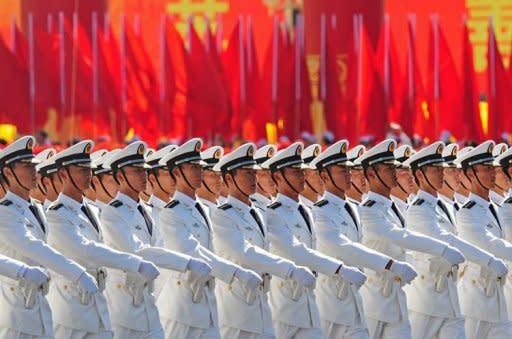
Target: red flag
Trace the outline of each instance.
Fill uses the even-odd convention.
[[[158,139],[159,134],[158,121],[158,83],[153,65],[142,41],[142,36],[136,34],[131,24],[124,17],[124,28],[126,48],[126,61],[125,65],[127,100],[126,105],[124,109],[126,117],[127,126],[133,128],[134,133],[138,135],[150,145],[155,145]]]
[[[479,96],[477,86],[476,73],[475,75],[473,56],[473,48],[469,36],[469,31],[466,20],[464,20],[463,31],[462,68],[462,95],[463,99],[462,108],[463,115],[461,121],[465,122],[460,126],[463,129],[462,136],[465,140],[474,140],[478,142],[483,142],[485,138],[480,115],[479,106]]]
[[[187,134],[187,109],[186,105],[188,84],[187,71],[187,52],[185,48],[183,40],[171,20],[167,18],[165,22],[165,67],[165,92],[166,104],[170,107],[164,117],[164,121],[165,131],[168,131],[167,137],[177,137],[184,138]]]
[[[0,100],[0,121],[3,123],[8,123],[16,125],[19,133],[31,133],[30,110],[29,87],[29,76],[28,71],[16,58],[0,36],[0,71],[3,81],[0,81],[0,93],[2,93],[2,100]]]
[[[359,29],[358,36],[360,40],[359,51],[359,69],[358,73],[359,77],[358,81],[359,91],[358,99],[359,103],[359,122],[360,120],[359,130],[360,136],[372,136],[377,142],[383,140],[385,137],[388,125],[386,100],[384,88],[375,67],[375,57],[370,40],[362,21],[362,16],[360,16]]]
[[[412,21],[412,18],[409,18],[408,25],[407,48],[407,54],[405,72],[405,79],[403,83],[404,88],[403,93],[400,114],[400,119],[404,132],[410,136],[417,132],[423,138],[423,127],[425,123],[425,117],[429,117],[428,107],[425,98],[424,89],[418,64],[416,57],[415,38]]]
[[[486,125],[484,121],[484,131],[487,137],[496,140],[500,140],[503,132],[511,133],[512,121],[512,98],[510,94],[512,91],[512,87],[500,53],[498,47],[494,33],[492,19],[490,19],[489,30],[488,65],[488,92],[489,114]],[[487,124],[487,130],[485,127]]]
[[[188,79],[187,98],[188,136],[213,137],[210,133],[220,131],[225,124],[229,122],[229,97],[224,85],[222,78],[205,49],[190,21],[189,22],[189,33],[190,43],[189,60],[187,70]]]
[[[379,39],[376,55],[376,68],[379,73],[386,95],[386,104],[389,122],[393,122],[402,125],[400,118],[400,105],[402,97],[402,77],[397,50],[393,34],[392,33],[388,14],[386,14],[383,27]]]
[[[264,106],[263,114],[265,114],[265,121],[277,124],[278,131],[283,135],[283,129],[287,123],[285,120],[288,112],[293,111],[293,94],[291,81],[293,72],[293,63],[289,61],[293,59],[293,51],[287,44],[287,36],[280,30],[278,18],[275,16],[273,33],[267,51],[264,63],[263,76]]]
[[[430,118],[428,121],[430,129],[428,134],[424,135],[435,141],[439,136],[440,132],[447,130],[458,139],[463,137],[462,130],[459,125],[462,120],[462,108],[461,85],[459,77],[456,71],[456,66],[445,37],[439,25],[439,21],[437,16],[432,16],[430,22],[429,57],[429,70],[427,80],[428,88],[428,106],[430,110]]]

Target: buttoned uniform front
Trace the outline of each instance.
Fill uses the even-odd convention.
[[[62,193],[49,209],[47,213],[50,229],[48,243],[60,252],[84,266],[90,274],[96,277],[104,266],[137,273],[141,262],[140,257],[119,252],[111,249],[101,244],[102,240],[100,229],[96,229],[99,225],[99,221],[93,213],[88,217],[84,212],[87,207]],[[59,275],[54,275],[48,298],[53,311],[54,323],[67,328],[97,334],[103,331],[109,331],[104,337],[111,337],[111,326],[106,299],[103,293],[96,293],[86,305],[82,303],[78,286],[73,282]],[[94,218],[95,226],[89,217]]]
[[[470,318],[499,326],[509,322],[509,318],[502,283],[494,277],[486,277],[479,266],[469,263],[463,269],[463,274],[460,279],[459,286],[461,309],[466,318],[466,326]],[[489,207],[496,208],[493,203],[475,194],[471,193],[466,203],[457,214],[457,224],[459,233],[462,238],[488,251],[497,257],[512,262],[512,244],[505,240],[502,226],[504,222],[496,219]],[[511,327],[507,327],[498,331],[506,335],[498,336],[504,338],[512,336]],[[496,286],[491,296],[486,294],[486,287],[490,282]],[[466,330],[469,338],[478,338],[479,332]]]
[[[279,192],[274,202],[267,211],[268,229],[270,240],[270,252],[293,261],[299,265],[305,266],[316,272],[332,278],[342,262],[315,251],[317,247],[316,238],[316,229],[311,214],[306,207]],[[270,303],[274,321],[279,322],[301,328],[320,328],[320,318],[317,303],[313,291],[307,290],[299,300],[292,300],[292,287],[287,280],[276,277],[271,282]]]
[[[269,234],[266,225],[262,222],[263,232],[252,214],[256,215],[262,220],[261,216],[253,205],[248,205],[229,195],[227,201],[214,212],[212,217],[213,233],[213,242],[215,250],[219,255],[255,272],[261,275],[268,274],[272,275],[272,281],[279,277],[286,280],[295,266],[292,262],[272,254],[269,251]],[[260,334],[264,336],[273,337],[274,332],[268,298],[265,290],[259,290],[257,298],[252,305],[247,303],[245,293],[241,285],[236,280],[233,284],[219,283],[216,290],[219,303],[219,318],[221,326],[239,329],[243,331]],[[288,282],[284,287],[290,295],[291,289]]]
[[[212,276],[216,278],[215,282],[223,281],[227,284],[231,283],[238,266],[224,259],[213,253],[212,232],[212,224],[209,217],[205,212],[206,221],[196,206],[198,203],[204,211],[204,205],[177,190],[172,200],[160,214],[160,226],[166,248],[172,249],[205,260],[212,268]],[[207,329],[211,327],[218,327],[217,301],[215,294],[213,281],[204,287],[203,298],[197,303],[193,303],[193,292],[184,273],[172,272],[158,300],[158,304],[163,322],[169,320],[185,324],[196,328]],[[168,302],[173,299],[173,303]]]
[[[414,336],[419,336],[428,329],[423,326],[430,327],[429,331],[439,331],[439,338],[448,337],[465,337],[462,314],[461,313],[457,288],[457,273],[443,271],[442,273],[432,271],[432,265],[440,258],[423,253],[412,252],[412,263],[420,275],[420,279],[417,279],[405,288],[409,310],[424,316],[446,319],[434,327],[433,322],[422,321],[415,315],[411,315],[411,322]],[[475,266],[487,267],[493,257],[491,254],[459,238],[453,219],[448,215],[437,198],[420,189],[415,202],[409,208],[406,218],[409,229],[432,237],[448,243],[462,252],[467,260]],[[436,286],[440,279],[446,280],[446,286]],[[448,325],[450,331],[445,330]]]
[[[377,272],[383,272],[390,259],[389,257],[365,247],[360,244],[362,237],[362,226],[354,205],[327,191],[323,197],[313,208],[313,214],[318,240],[318,247],[324,253],[342,260],[347,264],[363,268],[369,268]],[[318,303],[322,320],[353,329],[366,329],[365,317],[361,295],[358,290],[351,288],[349,297],[338,298],[340,288],[332,277],[320,274],[319,281],[316,291]],[[356,334],[360,335],[361,330]]]
[[[46,234],[48,227],[44,214],[37,216],[33,213],[37,212],[28,201],[11,192],[9,190],[0,202],[0,254],[10,257],[32,266],[40,265],[65,276],[72,281],[77,281],[85,271],[85,269],[62,255],[46,244]],[[0,336],[11,337],[17,336],[25,338],[42,337],[53,337],[52,320],[51,311],[46,297],[37,292],[35,303],[32,308],[25,307],[25,299],[23,290],[17,281],[7,277],[0,277],[0,305],[3,305],[3,310],[0,314]],[[0,152],[0,160],[3,166],[7,166],[16,161],[30,161],[33,157],[31,146],[34,144],[34,138],[27,136],[17,140]]]

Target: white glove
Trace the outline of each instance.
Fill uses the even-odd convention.
[[[494,258],[491,258],[488,264],[488,266],[491,270],[495,272],[498,277],[503,277],[507,275],[508,273],[508,269],[503,261],[503,260],[496,258],[492,257]]]
[[[365,282],[366,281],[366,277],[364,273],[362,273],[359,269],[352,267],[343,265],[340,269],[337,274],[342,278],[348,282],[353,284],[357,286],[357,288],[361,287]]]
[[[234,276],[241,282],[244,287],[245,288],[249,290],[254,290],[263,283],[263,281],[260,276],[255,273],[255,272],[241,268],[238,268],[235,272]]]
[[[155,279],[159,276],[160,272],[158,268],[152,263],[148,261],[143,260],[140,264],[138,269],[138,273],[147,281],[151,281]]]
[[[78,279],[78,284],[80,289],[86,294],[93,294],[98,292],[98,287],[95,278],[94,278],[89,274],[87,272],[83,272]]]
[[[48,282],[49,281],[49,277],[41,268],[37,267],[27,267],[22,277],[24,279],[30,283],[36,285],[42,285]]]
[[[192,279],[190,280],[195,281],[202,281],[202,280],[206,281],[211,272],[212,268],[204,261],[200,259],[195,258],[191,258],[187,266],[187,268],[190,272]]]
[[[401,280],[404,284],[408,284],[414,280],[417,276],[418,275],[411,265],[405,262],[395,261],[394,260],[389,270],[391,272],[399,276]]]
[[[315,286],[316,278],[313,274],[308,268],[301,266],[297,266],[292,272],[290,276],[291,279],[300,285],[307,288],[312,288]]]
[[[444,250],[441,256],[446,260],[452,265],[457,265],[463,263],[465,259],[463,255],[459,250],[454,247],[448,245]]]

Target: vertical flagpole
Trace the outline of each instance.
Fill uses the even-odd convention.
[[[326,52],[327,34],[326,19],[326,15],[322,12],[321,19],[321,36],[320,43],[321,47],[320,54],[320,96],[321,100],[325,103],[327,91],[326,88],[326,71],[327,57]]]
[[[16,48],[16,18],[17,17],[13,16],[11,22],[11,51],[14,55],[15,54],[17,53]]]
[[[222,51],[222,33],[223,25],[222,16],[219,14],[217,17],[216,36],[216,51],[218,56],[221,55]]]
[[[294,95],[295,93],[294,118],[295,122],[294,127],[294,133],[293,138],[297,138],[300,132],[301,121],[301,88],[302,84],[301,73],[301,64],[300,66],[301,58],[301,32],[302,18],[300,14],[296,15],[295,40],[295,65],[294,70],[295,74]]]
[[[279,24],[278,17],[274,16],[273,40],[272,69],[272,81],[271,88],[272,110],[271,116],[272,118],[272,123],[277,124],[277,95],[278,91],[277,87],[278,77],[278,69],[279,65],[278,60],[278,50],[279,28]]]
[[[34,135],[35,133],[35,77],[34,44],[33,19],[33,14],[30,12],[28,15],[28,32],[29,62],[29,82],[30,104],[30,112],[31,130]]]
[[[63,12],[59,12],[58,18],[59,22],[58,21],[59,37],[59,69],[60,101],[61,105],[60,114],[60,119],[64,120],[66,113],[66,85],[65,62],[65,55],[64,20],[64,16]]]
[[[123,140],[126,133],[126,103],[127,99],[126,68],[126,40],[125,17],[123,13],[120,17],[120,47],[121,51],[120,56],[120,60],[121,88],[121,132]]]
[[[191,36],[193,27],[193,17],[194,16],[190,15],[187,20],[187,34],[186,34],[188,50],[189,56],[192,52],[192,47],[193,49]],[[191,114],[190,115],[188,111],[186,115],[187,117],[187,137],[190,138],[192,137],[193,129],[193,120]]]
[[[52,33],[53,31],[53,17],[51,13],[48,13],[47,18],[47,31],[48,33]]]
[[[93,134],[94,138],[97,138],[98,111],[99,99],[99,78],[98,65],[99,67],[98,58],[98,19],[97,12],[93,12],[91,17],[92,21],[92,26],[91,24],[92,32],[91,42],[92,44],[92,87],[93,91],[92,95],[93,103],[93,122],[94,120]]]
[[[495,119],[496,97],[496,70],[495,57],[496,59],[495,50],[495,35],[492,15],[489,19],[489,37],[488,41],[489,65],[489,91],[490,93],[488,101],[489,102],[490,112],[487,119],[487,127],[488,135],[495,138],[497,128]]]
[[[252,23],[252,19],[250,15],[245,19],[247,20],[246,25],[246,37],[247,49],[246,53],[247,59],[247,67],[248,75],[252,80],[253,74],[254,61],[253,58],[253,50],[254,46],[252,45],[253,43]]]
[[[415,92],[415,81],[414,66],[413,61],[415,57],[413,54],[414,50],[412,47],[413,40],[415,35],[413,29],[414,22],[414,18],[413,14],[409,14],[408,18],[410,29],[408,36],[408,46],[407,44],[408,52],[407,67],[408,71],[408,75],[409,75],[407,80],[408,84],[408,92],[409,104],[412,109],[414,115],[413,120],[414,122],[416,117]],[[411,127],[414,128],[414,125]]]
[[[78,16],[77,12],[74,12],[73,15],[72,40],[73,45],[72,48],[72,62],[71,85],[70,105],[71,115],[71,127],[70,132],[72,136],[75,132],[74,130],[75,124],[75,110],[76,82],[77,74],[76,70],[77,64],[77,51],[78,29]]]
[[[160,135],[163,135],[164,127],[165,102],[166,98],[166,82],[167,78],[166,61],[167,46],[166,43],[166,27],[167,15],[163,13],[160,16],[160,57],[161,67],[160,90],[160,104],[159,125],[159,129]]]
[[[246,71],[245,62],[244,39],[243,18],[241,14],[238,19],[239,26],[238,24],[239,30],[238,34],[239,38],[239,47],[240,45],[239,51],[240,83],[240,98],[241,106],[240,119],[242,124],[245,119],[246,107],[246,78],[245,69]]]
[[[391,95],[390,72],[390,18],[387,12],[384,17],[384,56],[383,60],[384,64],[383,66],[384,74],[384,88],[388,107],[391,100],[390,95]]]
[[[360,128],[361,108],[362,86],[362,48],[362,15],[356,14],[354,17],[354,39],[355,45],[354,47],[357,58],[357,83],[356,106],[356,142],[358,142],[360,138]]]
[[[440,82],[439,49],[439,26],[438,15],[436,14],[431,16],[431,20],[433,29],[434,37],[434,105],[433,109],[434,121],[434,128],[435,134],[436,139],[439,134],[439,110],[440,88]]]

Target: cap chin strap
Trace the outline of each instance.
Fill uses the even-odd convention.
[[[300,194],[300,192],[296,189],[291,184],[287,178],[284,172],[284,168],[278,171],[282,172],[281,173],[284,179],[287,184],[295,193]]]
[[[101,186],[104,191],[108,196],[109,198],[114,199],[113,195],[111,195],[109,191],[108,191],[104,185],[103,181],[102,180],[102,176],[98,176],[98,181],[99,181]]]
[[[55,194],[56,195],[60,194],[59,193],[56,188],[55,185],[54,180],[51,175],[50,177],[49,175],[50,182],[53,190]],[[61,181],[60,176],[58,176],[59,180],[60,181]]]
[[[339,190],[343,192],[345,192],[345,190],[340,188],[336,183],[334,179],[332,177],[331,173],[329,169],[329,167],[326,167],[325,169],[329,177],[331,182],[334,186],[335,187]]]
[[[190,183],[188,179],[184,173],[181,166],[178,166],[178,171],[179,169],[180,173],[191,190],[195,192],[196,190]]]
[[[305,182],[308,187],[315,193],[318,195],[320,195],[318,191],[314,188],[313,187],[306,178]]]
[[[134,192],[138,194],[141,193],[135,189],[131,184],[129,180],[127,179],[126,174],[124,170],[124,168],[120,168],[119,170],[121,173],[129,188]]]
[[[85,190],[80,189],[76,184],[73,178],[73,177],[70,172],[69,167],[65,167],[66,172],[69,178],[70,179],[72,184],[75,188],[75,189],[83,194],[83,191]]]
[[[378,173],[377,169],[376,168],[373,164],[371,167],[374,171],[377,177],[382,184],[383,185],[389,190],[391,190],[391,189],[382,179]]]
[[[506,192],[506,190],[499,185],[495,183],[495,186],[499,189],[504,192]]]
[[[423,167],[420,168],[420,169],[427,182],[427,184],[431,187],[434,192],[437,192],[437,189],[433,186],[425,172]]]
[[[12,165],[7,166],[10,168],[13,175],[18,185],[24,190],[28,192],[30,191],[30,188],[28,188],[21,183],[16,174]]]
[[[455,191],[452,186],[447,182],[449,181],[443,180],[444,184],[453,192],[455,192]]]
[[[45,185],[41,183],[40,185],[38,182],[37,187],[37,188],[45,197],[47,194],[47,192],[44,186]],[[3,189],[3,186],[2,187]]]
[[[250,195],[243,191],[239,186],[237,182],[234,174],[232,170],[231,172],[230,171],[231,175],[231,176],[233,180],[235,186],[239,192],[247,198],[251,197],[250,196]]]
[[[158,178],[157,169],[156,169],[152,171],[152,173],[154,176],[158,186],[168,197],[170,194],[170,192],[169,192],[163,188]]]
[[[213,195],[216,195],[209,187],[203,179],[202,182],[203,186],[207,189],[207,191]]]
[[[474,168],[475,167],[471,167],[471,169],[473,172],[477,181],[481,187],[485,189],[486,191],[490,191],[490,188],[487,187],[483,185],[479,177]]]
[[[257,182],[257,187],[262,191],[268,194],[268,192],[263,188],[259,182]]]

